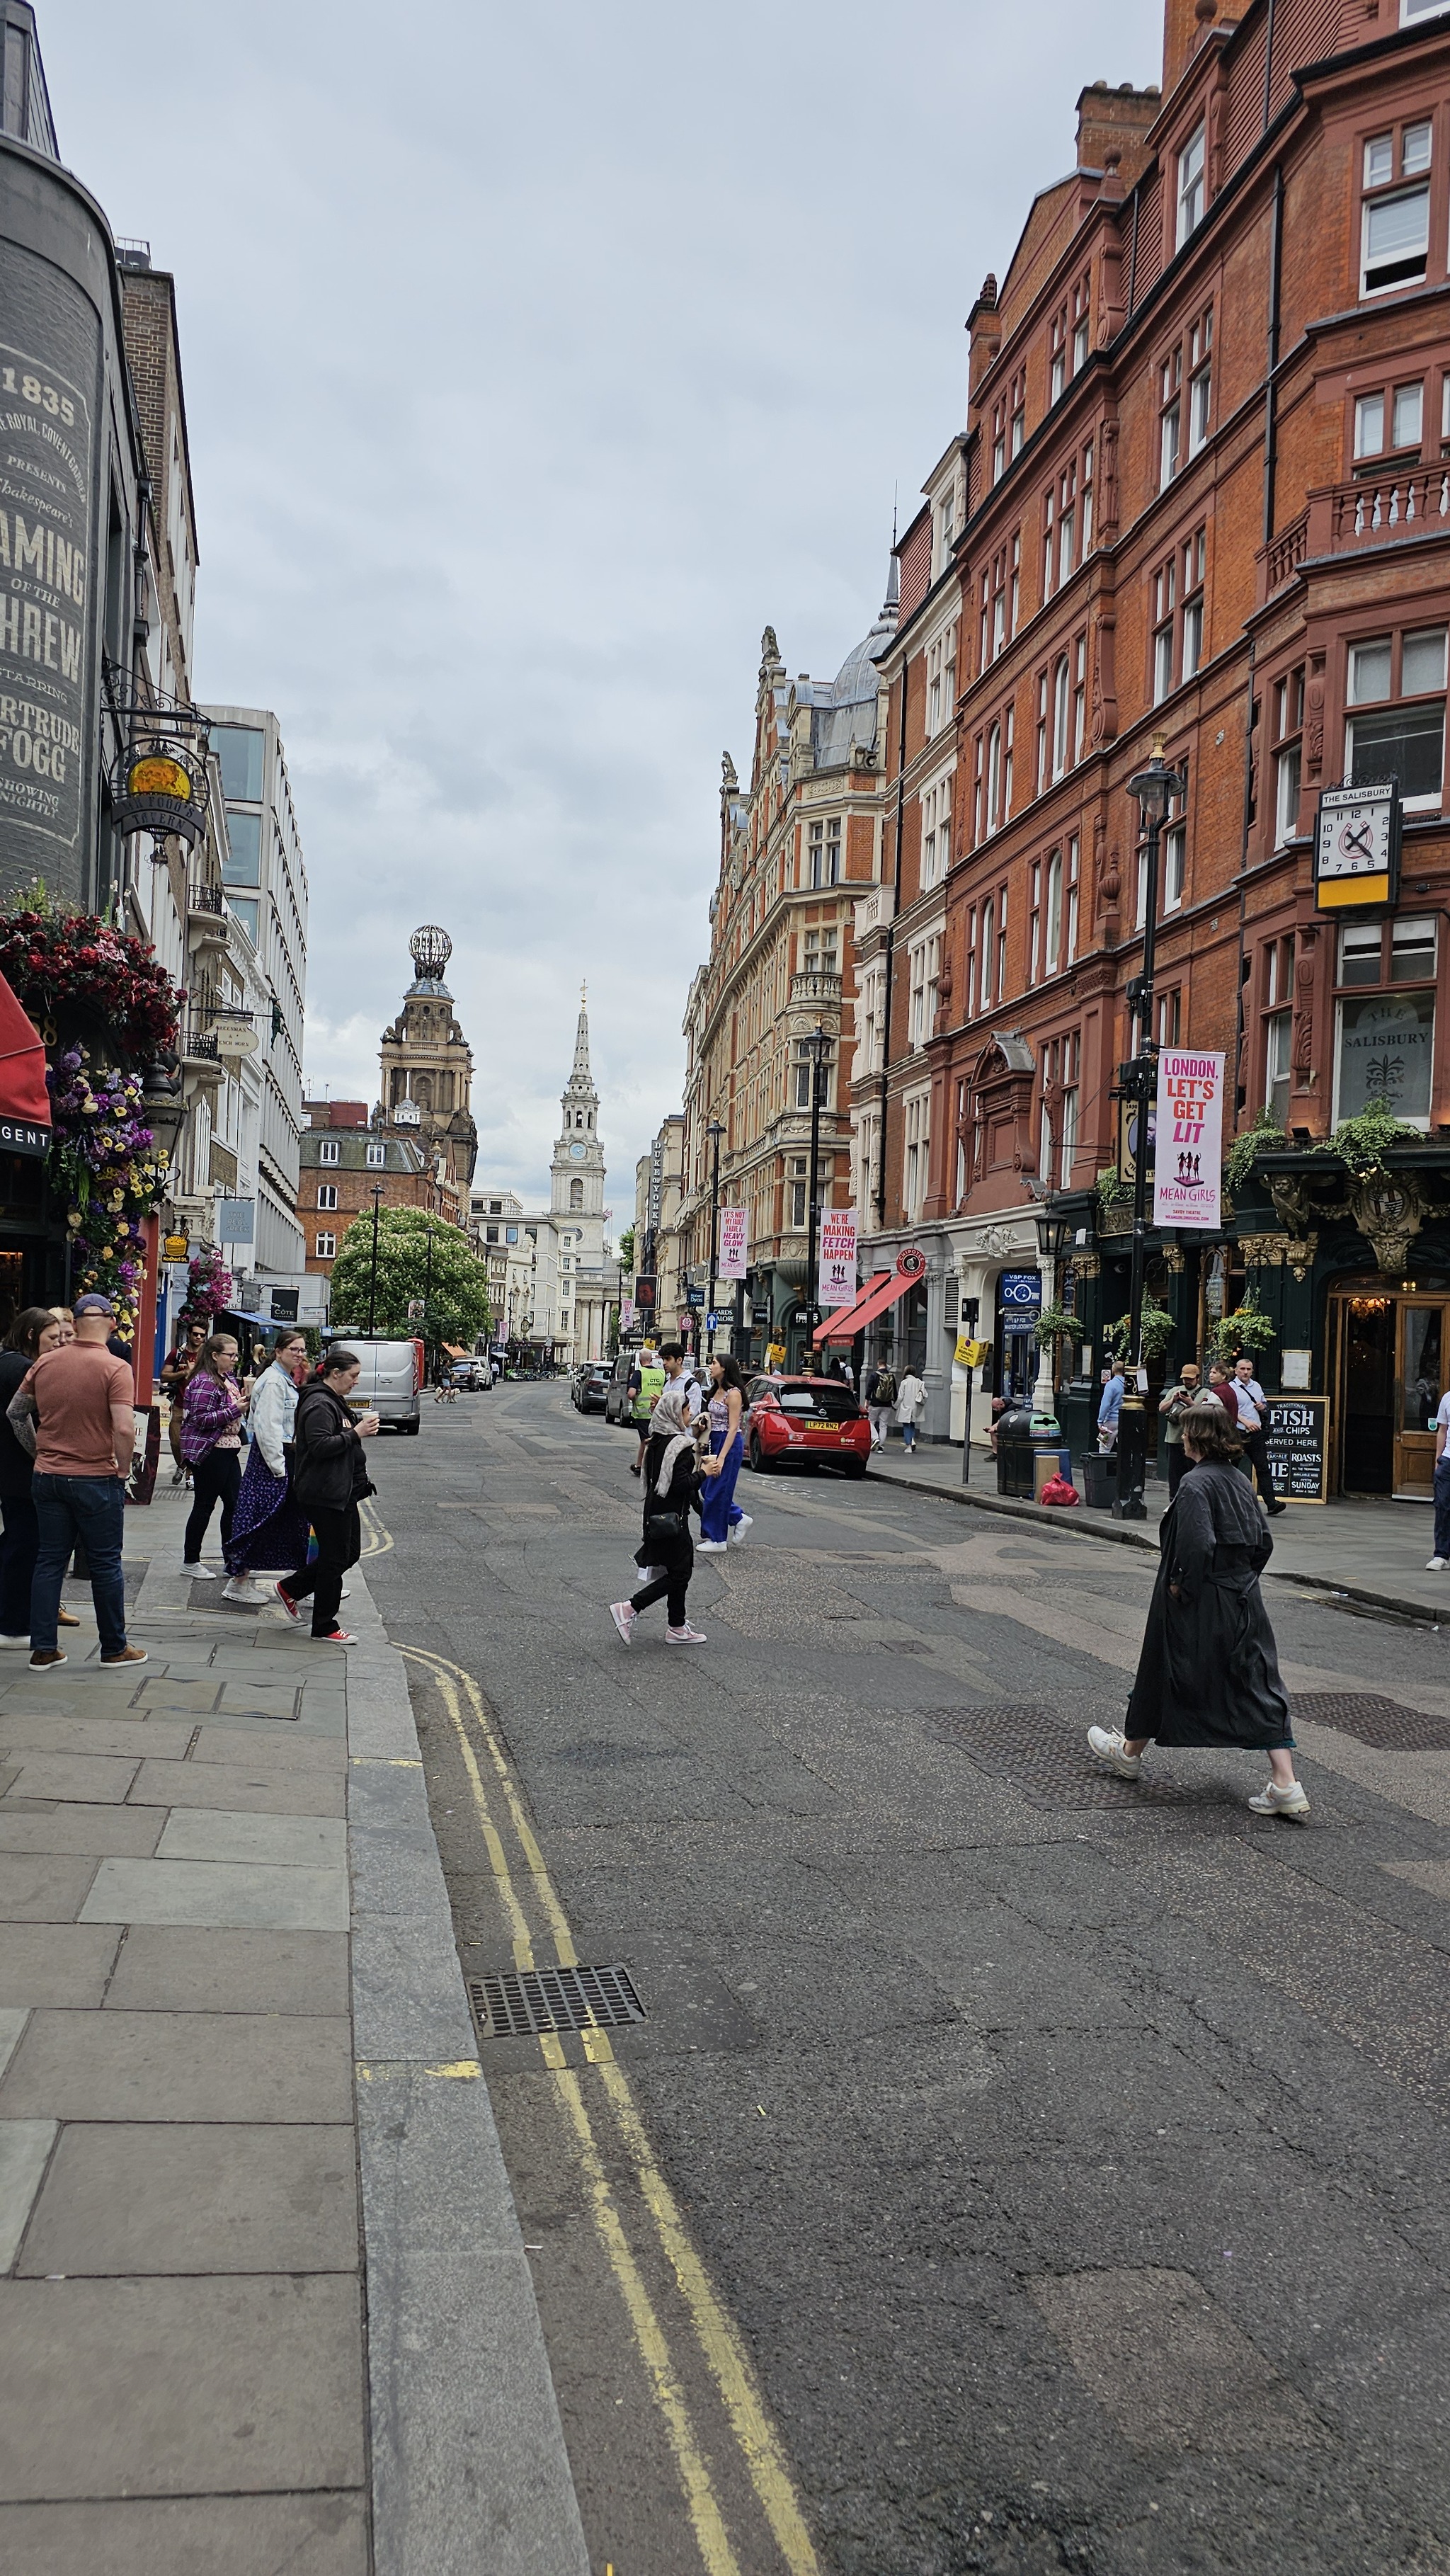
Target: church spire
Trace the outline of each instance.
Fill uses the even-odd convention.
[[[587,984],[581,984],[581,998],[577,1025],[573,1065],[569,1087],[571,1092],[582,1093],[595,1097],[590,1063],[587,1006]]]

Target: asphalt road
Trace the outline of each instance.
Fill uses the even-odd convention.
[[[374,1595],[410,1664],[435,1821],[467,1975],[568,1961],[628,1966],[648,2018],[595,2039],[486,2038],[482,2052],[535,2275],[595,2576],[957,2576],[957,2570],[1443,2576],[1450,2570],[1445,2149],[1450,1670],[1444,1638],[1270,1587],[1314,1817],[1307,1829],[1246,1814],[1267,1766],[1236,1756],[1157,1754],[1147,1793],[1101,1778],[1080,1749],[1086,1723],[1121,1711],[1152,1577],[1149,1560],[868,1483],[743,1477],[754,1530],[726,1559],[700,1560],[690,1604],[708,1646],[667,1650],[660,1606],[622,1647],[606,1607],[629,1588],[639,1520],[629,1441],[549,1388],[505,1388],[427,1412],[419,1441],[378,1444]]]

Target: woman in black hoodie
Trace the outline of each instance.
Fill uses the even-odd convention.
[[[691,1645],[707,1641],[689,1622],[685,1600],[695,1561],[689,1514],[697,1503],[702,1480],[699,1450],[690,1424],[683,1380],[667,1384],[651,1415],[644,1464],[644,1533],[635,1562],[652,1577],[629,1600],[611,1604],[611,1614],[622,1641],[630,1645],[635,1621],[641,1611],[663,1597],[667,1603],[666,1644]]]
[[[294,1500],[308,1517],[317,1541],[318,1559],[281,1579],[275,1588],[290,1617],[298,1618],[300,1601],[312,1593],[312,1638],[345,1646],[355,1641],[337,1622],[344,1574],[361,1556],[360,1501],[375,1490],[367,1474],[360,1443],[377,1432],[380,1418],[372,1410],[355,1420],[346,1400],[359,1375],[361,1364],[356,1352],[334,1345],[324,1359],[321,1376],[306,1383],[300,1396],[293,1428],[292,1488]]]

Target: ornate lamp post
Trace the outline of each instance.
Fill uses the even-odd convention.
[[[1148,1127],[1156,1092],[1157,1051],[1153,1025],[1153,1001],[1160,838],[1170,801],[1186,792],[1186,779],[1164,763],[1162,735],[1155,737],[1149,766],[1129,780],[1127,792],[1138,802],[1145,863],[1143,954],[1140,975],[1128,984],[1127,999],[1138,1034],[1135,1055],[1119,1069],[1118,1098],[1129,1100],[1136,1116],[1127,1387],[1119,1419],[1117,1495],[1112,1512],[1123,1521],[1146,1519],[1146,1405],[1137,1380],[1142,1363],[1141,1331],[1147,1223]]]
[[[384,1183],[373,1184],[371,1193],[374,1203],[370,1274],[368,1323],[368,1336],[372,1337],[375,1327],[375,1315],[379,1237],[380,1204],[384,1193]]]
[[[820,1113],[822,1104],[822,1070],[831,1040],[819,1020],[814,1030],[803,1043],[811,1057],[811,1117],[809,1158],[806,1304],[808,1317],[807,1332],[813,1332],[817,1317],[819,1209],[818,1204],[818,1184]]]
[[[716,1313],[717,1271],[719,1236],[719,1170],[720,1142],[726,1132],[724,1124],[717,1119],[709,1123],[706,1132],[712,1142],[711,1215],[708,1295],[710,1323],[708,1356],[713,1355],[715,1344],[714,1318]]]
[[[1035,1217],[1042,1285],[1042,1304],[1044,1312],[1056,1302],[1057,1266],[1071,1230],[1067,1219],[1056,1217],[1046,1210]],[[1032,1398],[1033,1415],[1042,1419],[1055,1419],[1055,1389],[1053,1373],[1053,1343],[1050,1336],[1039,1340],[1037,1377]]]

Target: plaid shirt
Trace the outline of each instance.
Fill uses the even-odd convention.
[[[182,1397],[182,1425],[180,1439],[182,1458],[189,1464],[195,1464],[211,1451],[225,1432],[237,1428],[246,1402],[236,1380],[221,1381],[206,1366],[198,1366],[187,1380]]]

